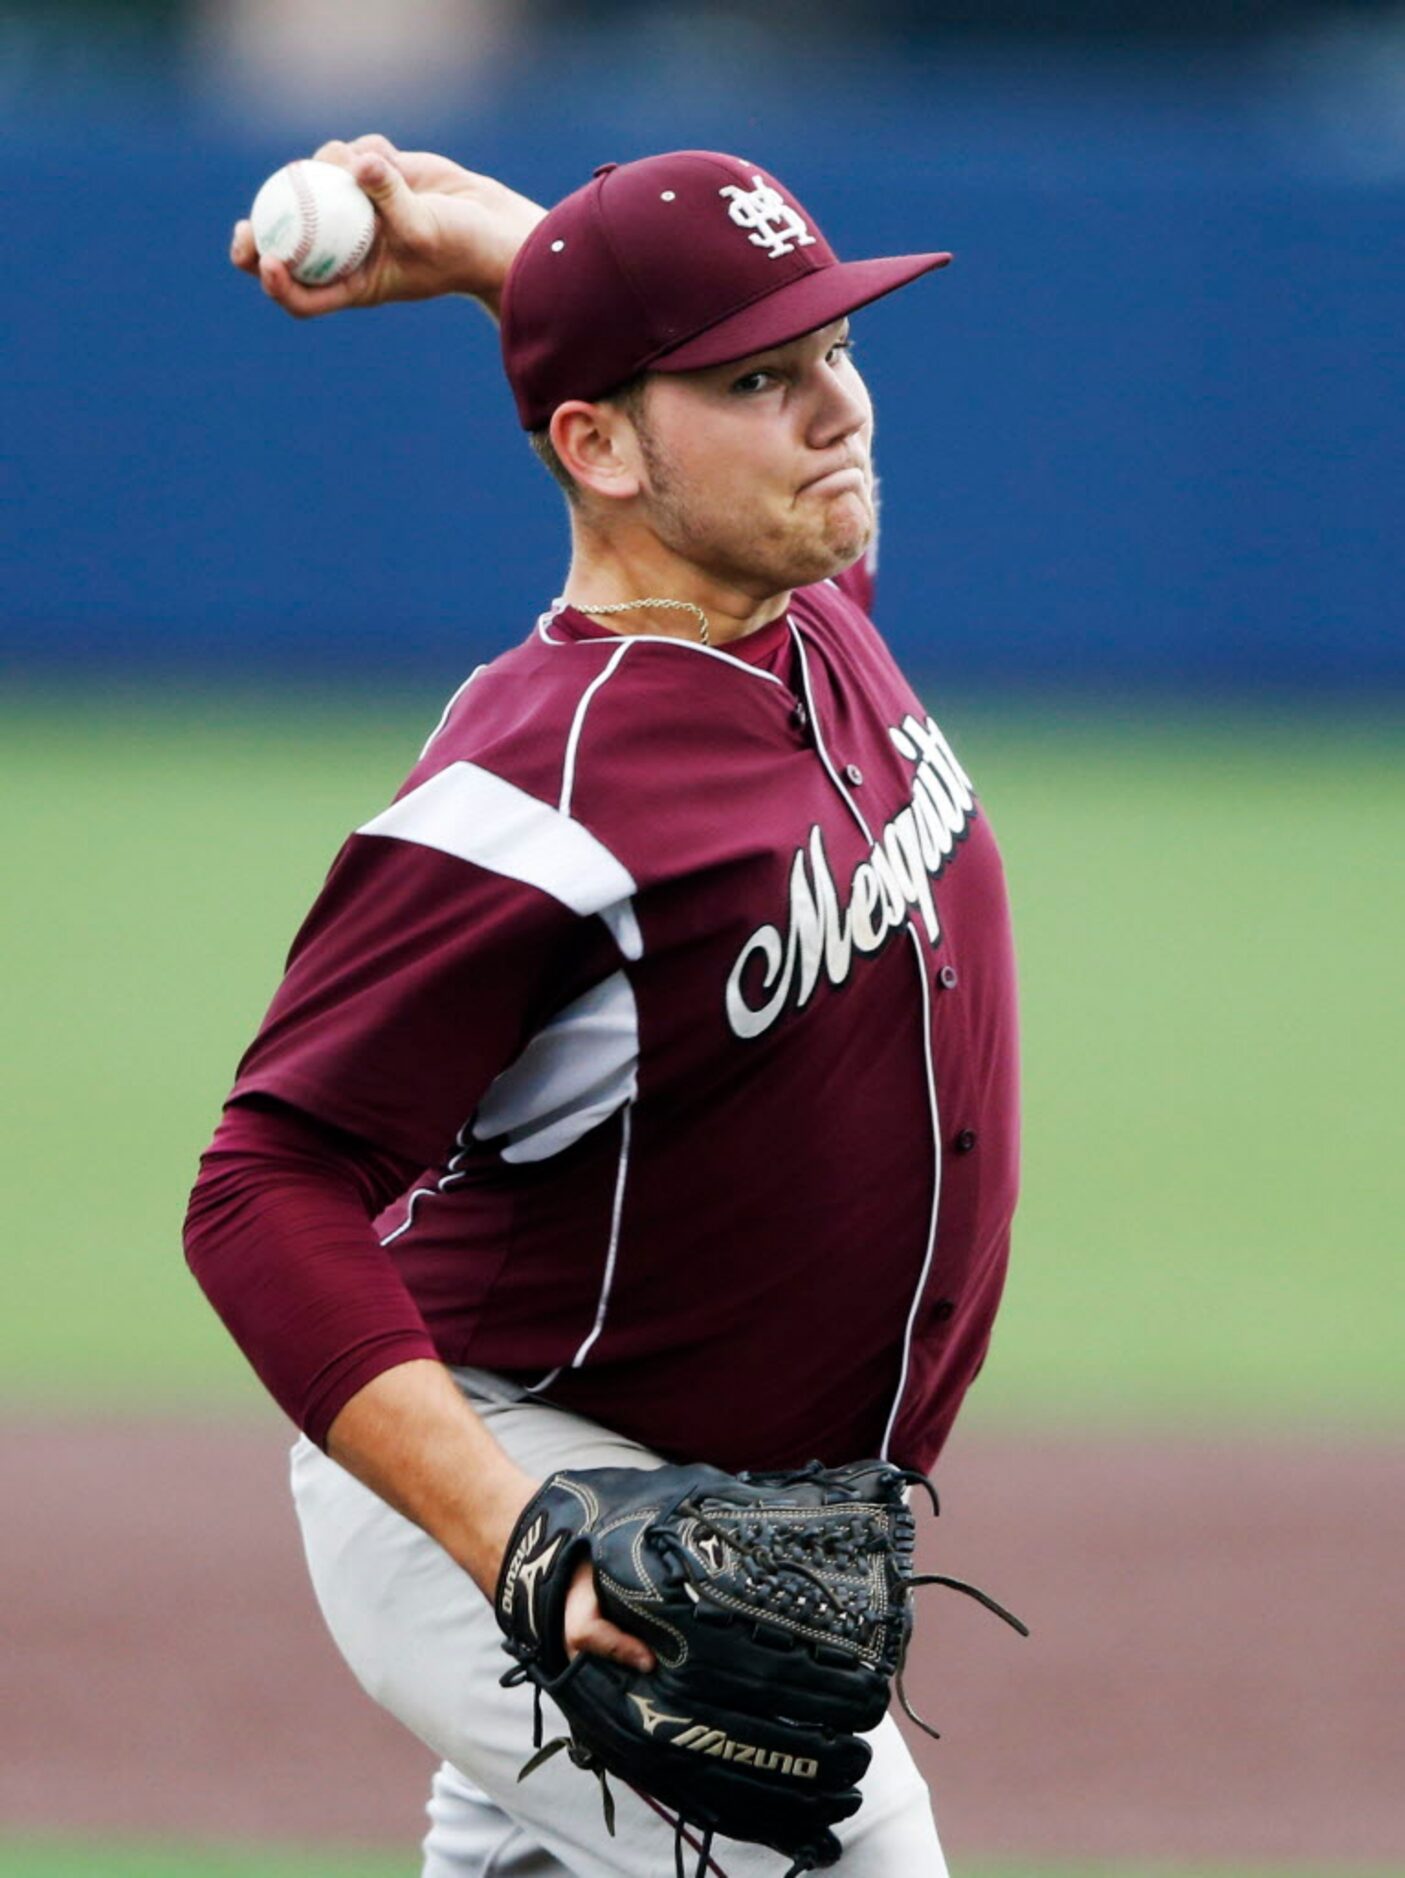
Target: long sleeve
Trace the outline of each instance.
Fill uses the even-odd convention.
[[[417,1165],[278,1103],[231,1103],[203,1160],[187,1213],[184,1244],[191,1271],[267,1388],[289,1416],[320,1446],[344,1402],[378,1373],[405,1361],[437,1355],[421,1315],[372,1226],[373,1217],[421,1171]]]

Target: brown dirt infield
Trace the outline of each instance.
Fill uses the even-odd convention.
[[[912,1694],[946,1738],[919,1746],[955,1865],[979,1856],[1404,1863],[1405,1454],[1384,1444],[1027,1439],[960,1435],[941,1471],[945,1514],[926,1542],[926,1562],[989,1586],[1032,1624],[1028,1643],[954,1593],[924,1592]],[[284,1492],[283,1432],[277,1425],[10,1423],[0,1427],[0,1617],[5,1635],[0,1731],[0,1829],[410,1847],[419,1834],[428,1756],[362,1696],[319,1627]]]

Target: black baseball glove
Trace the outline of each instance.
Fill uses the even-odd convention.
[[[872,1749],[857,1737],[879,1724],[901,1672],[911,1629],[910,1591],[916,1583],[944,1582],[971,1593],[1023,1632],[1023,1626],[981,1592],[950,1578],[917,1578],[913,1572],[914,1523],[905,1495],[922,1477],[875,1460],[828,1470],[816,1463],[791,1473],[730,1475],[704,1466],[590,1470],[552,1475],[525,1509],[508,1544],[495,1605],[515,1665],[502,1679],[508,1684],[530,1680],[538,1692],[535,1753],[522,1778],[558,1749],[600,1776],[608,1826],[614,1827],[606,1773],[615,1774],[677,1815],[679,1872],[685,1824],[701,1834],[701,1875],[714,1833],[766,1845],[793,1859],[789,1876],[834,1864],[842,1849],[831,1827],[856,1812]],[[646,1675],[587,1652],[567,1660],[563,1631],[566,1598],[577,1564],[588,1556],[604,1615],[651,1646],[658,1666]],[[540,1695],[544,1691],[563,1711],[571,1733],[542,1746]]]

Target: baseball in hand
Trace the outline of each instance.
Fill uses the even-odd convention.
[[[346,168],[309,158],[292,162],[272,175],[258,191],[250,215],[254,239],[260,255],[270,254],[285,262],[293,278],[306,285],[319,286],[342,279],[356,269],[367,256],[375,231],[375,216],[370,202]]]

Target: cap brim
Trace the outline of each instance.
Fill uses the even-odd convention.
[[[835,263],[785,283],[698,334],[646,361],[647,370],[671,373],[694,370],[735,360],[788,342],[845,316],[951,261],[949,252]]]

